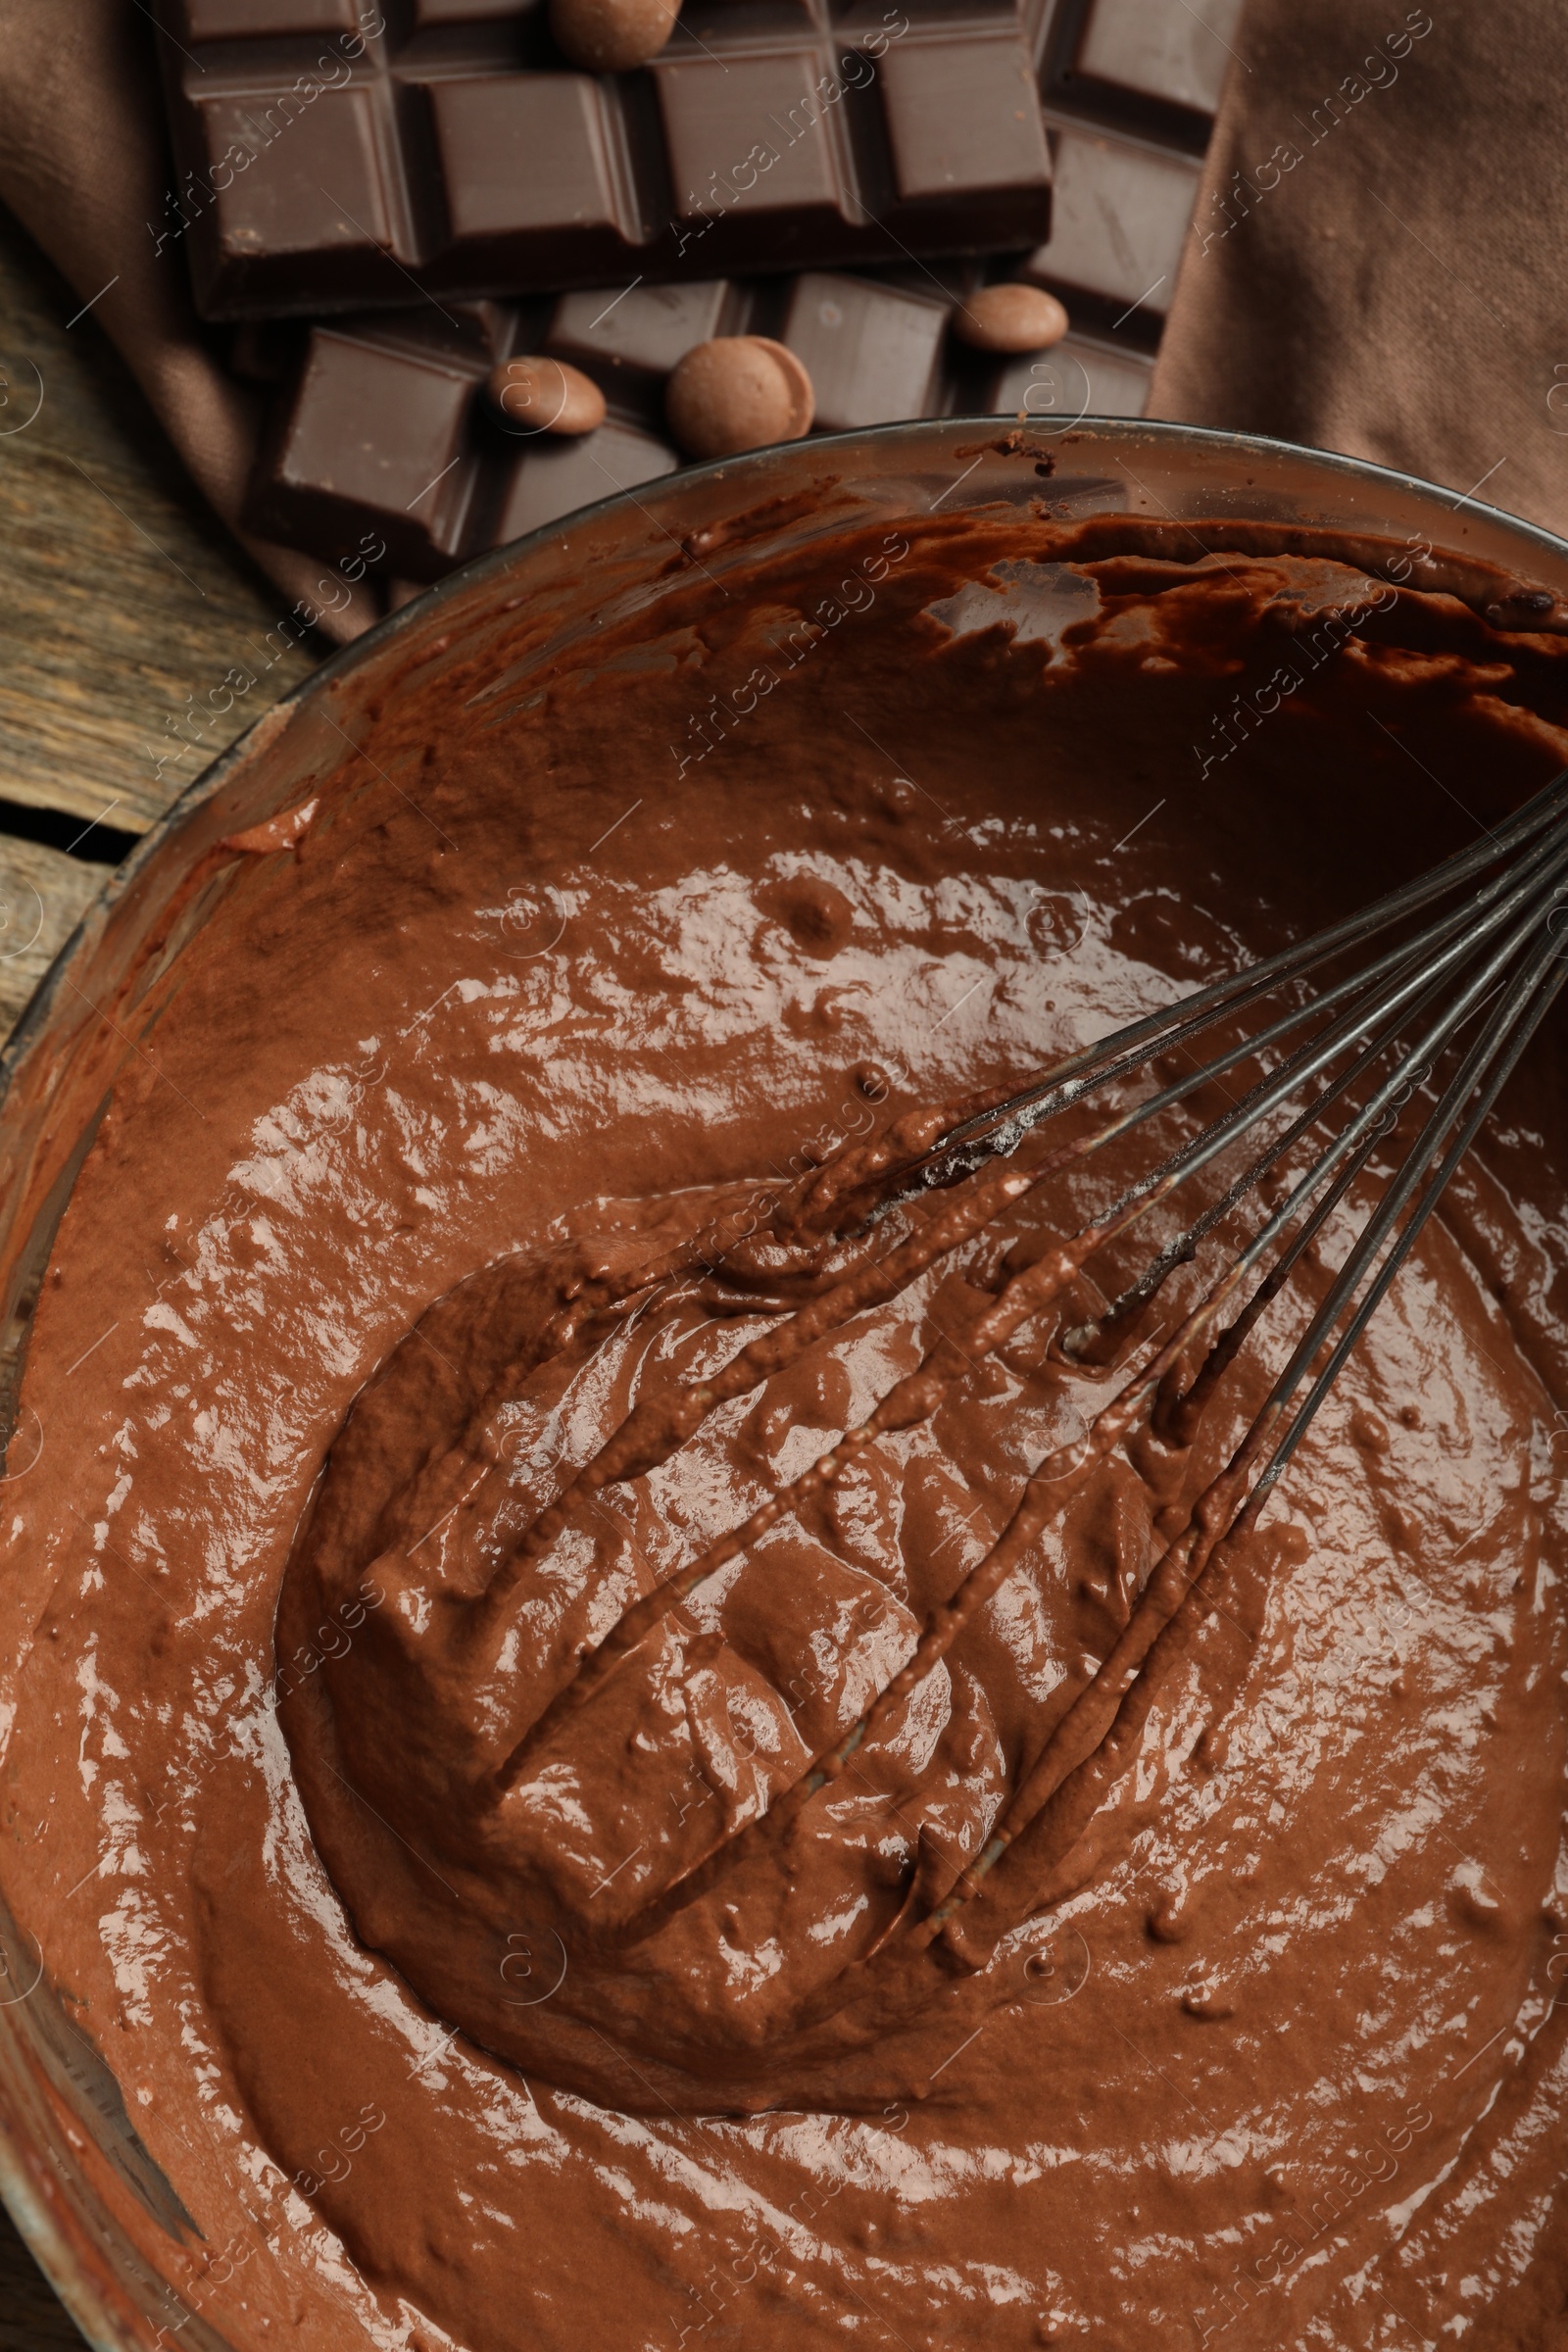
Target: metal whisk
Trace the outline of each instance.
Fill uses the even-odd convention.
[[[1139,1708],[1123,1706],[1157,1641],[1204,1571],[1257,1517],[1568,972],[1568,769],[1483,841],[1330,928],[1124,1027],[1053,1066],[1021,1090],[952,1115],[914,1115],[808,1176],[773,1236],[818,1269],[800,1303],[711,1376],[641,1402],[527,1529],[485,1592],[476,1615],[494,1628],[517,1580],[604,1487],[646,1472],[674,1452],[720,1404],[760,1387],[851,1318],[893,1298],[1020,1200],[1249,1063],[1263,1068],[1232,1107],[1129,1185],[1111,1206],[1004,1281],[991,1302],[883,1396],[873,1411],[754,1512],[632,1605],[599,1644],[567,1659],[553,1696],[501,1768],[500,1790],[515,1784],[529,1756],[672,1609],[786,1514],[799,1512],[877,1438],[926,1418],[955,1384],[1074,1283],[1082,1268],[1222,1155],[1246,1154],[1246,1164],[1099,1318],[1057,1335],[1067,1364],[1116,1365],[1125,1376],[1084,1434],[1038,1465],[1003,1533],[926,1622],[912,1652],[857,1722],[770,1809],[785,1818],[830,1781],[929,1672],[1020,1559],[1065,1493],[1147,1416],[1170,1443],[1188,1444],[1225,1373],[1331,1219],[1360,1220],[1347,1253],[1254,1418],[1153,1568],[1111,1652],[1051,1736],[956,1886],[922,1917],[902,1913],[879,1942],[917,1951],[945,1931],[1021,1832],[1052,1806],[1065,1841],[1139,1731]],[[1140,1344],[1161,1286],[1273,1173],[1274,1205],[1170,1328]],[[1002,1167],[1028,1135],[1103,1089],[1138,1079],[1205,1036],[1209,1057],[1026,1166]],[[722,1837],[664,1887],[654,1908],[665,1917],[722,1862]],[[637,1296],[690,1267],[671,1262],[638,1275]],[[889,1212],[936,1190],[942,1201],[888,1225]],[[1375,958],[1345,974],[1348,954],[1386,938]],[[853,1239],[847,1270],[833,1270],[833,1249]]]

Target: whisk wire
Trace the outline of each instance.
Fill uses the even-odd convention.
[[[1117,1079],[1134,1074],[1161,1050],[1186,1042],[1228,1013],[1244,1010],[1286,981],[1303,977],[1350,945],[1358,945],[1441,898],[1502,858],[1511,847],[1545,832],[1568,807],[1567,769],[1501,828],[1357,913],[1118,1029],[1055,1063],[1029,1086],[972,1114],[934,1141],[906,1172],[912,1179],[929,1184],[945,1181],[950,1160],[956,1173],[964,1172],[957,1156],[975,1145],[983,1147],[982,1159],[1012,1149],[1030,1128]],[[1465,931],[1490,902],[1523,886],[1539,859],[1549,860],[1562,846],[1550,833],[1533,856],[1494,876],[1474,897],[1343,982],[1286,1015],[1275,1027],[1125,1113],[1133,1123],[1170,1107],[1209,1075],[1274,1041],[1295,1026]]]
[[[1561,877],[1568,869],[1567,839],[1471,931],[1461,945],[1383,990],[1370,1005],[1355,1005],[1256,1087],[1243,1102],[1122,1198],[1133,1199],[1157,1182],[1163,1192],[1215,1156],[1235,1135],[1280,1106],[1334,1058],[1369,1018],[1380,1018],[1383,1025],[1355,1060],[1314,1100],[1217,1202],[1203,1212],[1166,1252],[1173,1260],[1244,1198],[1289,1144],[1303,1135],[1363,1074],[1396,1045],[1411,1015],[1425,1011],[1440,996],[1452,968],[1523,907],[1522,917],[1359,1111],[1276,1215],[1268,1220],[1243,1254],[1252,1263],[1305,1199],[1368,1131],[1387,1119],[1403,1090],[1409,1090],[1411,1061],[1427,1067],[1492,992],[1494,984],[1562,895]],[[1150,1283],[1148,1273],[1134,1289]]]
[[[1568,974],[1549,936],[1539,947],[1511,985],[1417,1140],[1402,1170],[1349,1258],[1278,1385],[1285,1394],[1288,1374],[1299,1380],[1431,1163],[1431,1156],[1472,1094],[1476,1098],[1362,1300],[1278,1446],[1251,1500],[1259,1503],[1278,1479],[1456,1169]]]

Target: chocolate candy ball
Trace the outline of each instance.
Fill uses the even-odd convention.
[[[809,429],[814,410],[814,396],[808,373],[798,358],[778,342],[760,336],[719,337],[696,346],[680,360],[666,386],[665,409],[670,431],[683,450],[694,459],[712,459],[801,437]]]
[[[1043,350],[1056,343],[1067,331],[1070,319],[1062,304],[1047,291],[1018,281],[989,285],[956,308],[952,324],[958,339],[976,348],[997,353],[1017,354]]]
[[[592,72],[626,72],[647,62],[664,47],[679,12],[680,0],[550,0],[550,25],[558,45],[571,62]]]
[[[596,384],[578,369],[552,358],[520,357],[497,365],[486,381],[486,394],[502,421],[514,431],[578,435],[590,432],[603,421],[606,412],[605,396]]]

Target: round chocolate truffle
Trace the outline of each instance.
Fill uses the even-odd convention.
[[[549,357],[519,357],[498,364],[486,381],[486,395],[501,420],[513,431],[580,435],[594,430],[604,419],[607,406],[602,391],[588,376],[570,366]]]
[[[955,336],[975,348],[996,353],[1020,354],[1046,349],[1059,341],[1069,328],[1067,310],[1054,296],[1040,288],[1016,281],[989,285],[956,308],[953,322]]]
[[[686,352],[669,378],[665,402],[667,423],[680,446],[691,458],[712,459],[802,437],[809,428],[814,412],[814,396],[809,376],[802,362],[782,344],[761,336],[716,337]]]
[[[664,47],[679,12],[680,0],[550,0],[550,25],[558,45],[572,63],[593,72],[626,72],[647,62]]]

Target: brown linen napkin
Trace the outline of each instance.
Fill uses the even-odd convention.
[[[195,318],[183,250],[170,241],[159,256],[146,222],[168,222],[166,201],[172,186],[150,22],[138,0],[0,0],[0,194],[120,348],[200,489],[293,606],[304,599],[327,633],[344,640],[360,633],[379,612],[364,586],[333,615],[311,593],[323,568],[317,560],[248,537],[239,527],[240,507],[261,425],[262,396],[225,372],[219,338]]]
[[[1568,534],[1568,324],[1561,296],[1561,235],[1568,186],[1562,121],[1568,86],[1559,11],[1537,0],[1435,0],[1419,8],[1393,0],[1249,0],[1232,44],[1235,53],[1150,401],[1151,415],[1283,436],[1412,471]]]

